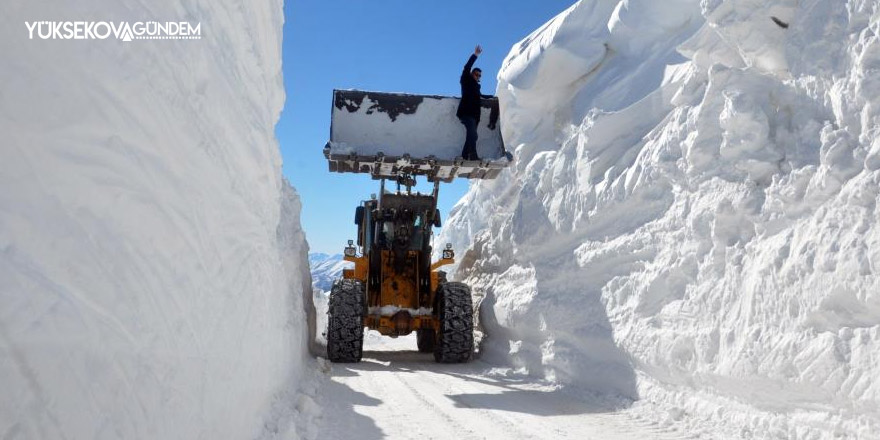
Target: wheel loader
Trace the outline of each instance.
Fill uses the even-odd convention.
[[[331,172],[369,174],[372,179],[381,181],[379,191],[356,207],[354,219],[358,234],[344,249],[344,260],[354,263],[334,284],[330,292],[326,333],[328,358],[333,362],[359,362],[362,356],[364,328],[369,328],[392,338],[415,332],[418,351],[433,353],[436,362],[457,363],[470,361],[473,350],[473,309],[470,287],[463,283],[448,281],[441,267],[454,263],[455,253],[450,244],[445,245],[433,262],[433,227],[441,227],[441,215],[436,205],[440,184],[457,178],[492,179],[512,163],[512,156],[505,151],[500,132],[497,99],[484,99],[477,148],[481,160],[463,160],[460,156],[464,138],[464,128],[454,116],[459,99],[451,97],[343,90],[334,90],[330,140],[323,150]],[[412,191],[419,175],[433,183],[433,192],[426,194]]]

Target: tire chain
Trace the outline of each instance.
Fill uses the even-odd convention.
[[[473,308],[470,288],[465,284],[457,282],[449,282],[441,285],[438,289],[438,303],[441,325],[434,351],[435,361],[443,363],[456,363],[467,362],[470,358],[473,351]]]
[[[333,362],[360,362],[362,355],[364,327],[363,320],[365,301],[361,283],[357,280],[343,279],[335,282],[330,293],[328,311],[327,350],[329,360]]]

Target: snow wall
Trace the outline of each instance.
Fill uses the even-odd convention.
[[[109,1],[72,2],[4,2],[2,8],[0,85],[0,335],[0,438],[256,438],[291,429],[292,402],[308,356],[301,296],[309,284],[306,243],[299,223],[299,196],[282,180],[280,152],[273,131],[284,101],[281,66],[282,2],[125,2]],[[133,22],[154,20],[200,23],[200,40],[30,40],[26,23],[40,20]]]
[[[488,333],[481,355],[587,393],[622,396],[648,417],[696,431],[713,425],[709,438],[877,438],[880,431],[880,196],[880,1],[844,0],[599,0],[578,2],[512,48],[498,75],[504,136],[517,164],[496,181],[475,182],[449,218],[438,242],[452,242],[463,251],[457,274],[483,296],[482,319]]]

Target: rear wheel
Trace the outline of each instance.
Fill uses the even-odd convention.
[[[334,283],[330,294],[328,311],[327,346],[328,359],[333,362],[360,362],[362,355],[363,335],[364,329],[363,318],[365,303],[363,287],[360,281],[348,279],[343,279]]]
[[[434,329],[419,329],[416,331],[417,335],[417,343],[419,352],[428,353],[433,351],[435,344],[435,333]]]
[[[457,282],[449,282],[440,285],[437,292],[437,306],[440,323],[440,327],[434,348],[434,357],[437,362],[446,363],[457,363],[466,362],[470,359],[473,349],[473,308],[470,288],[465,284]]]

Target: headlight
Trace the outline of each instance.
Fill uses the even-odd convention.
[[[442,251],[442,258],[445,259],[453,259],[454,257],[454,251],[450,249],[449,249]]]
[[[346,247],[344,250],[344,255],[350,257],[354,257],[356,254],[356,248],[354,247]]]

